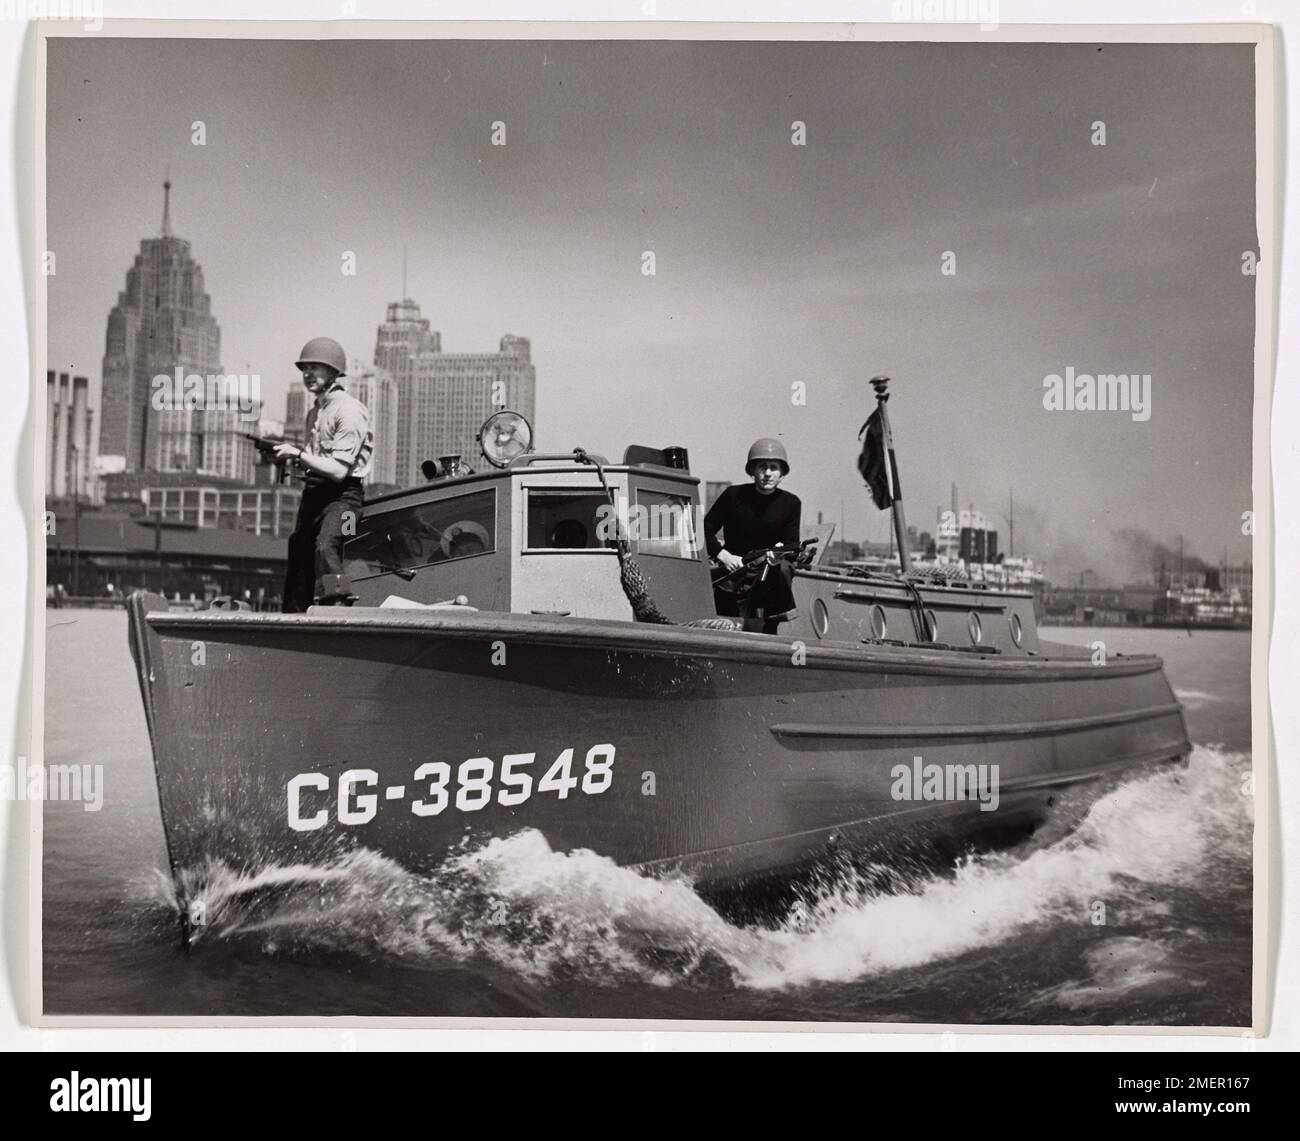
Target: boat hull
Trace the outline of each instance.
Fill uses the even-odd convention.
[[[687,871],[704,885],[741,885],[896,835],[1001,828],[1040,815],[1063,789],[1178,757],[1189,751],[1182,715],[1156,658],[1026,660],[888,647],[811,645],[761,635],[507,614],[354,610],[291,616],[216,612],[168,613],[161,599],[139,595],[131,600],[132,641],[149,723],[169,855],[178,881],[215,861],[240,869],[321,860],[358,845],[377,850],[415,871],[428,871],[464,846],[534,827],[558,850],[590,849],[623,865]],[[980,771],[983,786],[926,788],[926,774]]]

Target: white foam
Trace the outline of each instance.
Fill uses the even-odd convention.
[[[453,857],[431,877],[415,876],[374,851],[357,850],[325,866],[272,866],[253,873],[234,873],[215,864],[190,878],[189,892],[208,903],[209,938],[274,932],[277,942],[442,961],[482,957],[536,980],[558,971],[580,971],[593,985],[628,977],[667,986],[710,963],[724,963],[736,985],[764,989],[794,987],[821,981],[843,981],[924,965],[1002,943],[1028,927],[1055,922],[1087,923],[1098,900],[1120,916],[1161,907],[1160,890],[1194,882],[1226,859],[1250,864],[1251,800],[1241,794],[1248,757],[1197,747],[1186,769],[1167,770],[1127,781],[1096,802],[1073,833],[1047,846],[968,859],[951,873],[916,876],[891,895],[866,886],[865,877],[839,879],[778,929],[730,924],[684,882],[640,875],[590,851],[555,852],[541,833],[529,830]],[[1062,992],[1062,1002],[1084,1001]]]

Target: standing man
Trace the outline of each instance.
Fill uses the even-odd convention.
[[[780,543],[787,551],[798,552],[800,541],[801,503],[798,497],[778,487],[790,470],[786,450],[779,440],[766,438],[755,441],[749,451],[745,468],[753,484],[731,486],[724,490],[705,516],[704,527],[708,552],[726,572],[739,571],[752,551],[771,548]],[[792,589],[793,565],[781,559],[748,595],[749,608],[762,614],[761,630],[775,634],[777,624],[795,611]],[[737,594],[745,591],[715,589],[715,601],[720,615],[737,616]]]
[[[346,392],[338,381],[345,375],[346,359],[340,343],[325,337],[312,339],[304,346],[297,360],[303,383],[316,399],[306,418],[306,446],[285,442],[276,448],[276,457],[292,460],[304,474],[301,504],[289,543],[282,612],[304,613],[314,601],[324,605],[348,604],[355,599],[343,570],[342,550],[345,539],[356,532],[363,504],[363,479],[370,474],[373,440],[366,406]]]

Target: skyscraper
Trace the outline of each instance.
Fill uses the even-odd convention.
[[[386,321],[379,326],[374,357],[375,365],[386,369],[396,384],[398,396],[398,420],[396,450],[396,469],[399,483],[411,483],[417,481],[419,464],[426,456],[416,456],[417,446],[413,433],[412,392],[417,386],[419,377],[427,370],[430,358],[441,352],[440,334],[430,330],[429,321],[421,317],[419,306],[413,301],[407,299],[387,306]]]
[[[309,402],[309,392],[300,382],[294,382],[289,389],[286,399],[286,409],[284,427],[284,439],[300,445],[305,444],[305,423]]]
[[[391,374],[398,394],[396,471],[397,483],[417,482],[421,477],[419,469],[422,460],[456,454],[476,466],[480,461],[477,433],[484,420],[504,406],[535,420],[535,370],[530,358],[530,342],[525,338],[508,334],[502,337],[496,353],[442,353],[440,332],[432,330],[414,300],[406,299],[387,306],[387,319],[378,329],[374,363]]]
[[[220,376],[220,331],[204,286],[202,270],[192,255],[190,243],[172,234],[170,215],[170,181],[165,179],[161,236],[144,239],[108,320],[103,368],[100,454],[124,456],[125,470],[194,471],[211,470],[204,456],[207,412],[201,407],[159,407],[155,399],[155,376]],[[221,473],[251,473],[251,457],[245,463],[234,444],[216,447],[216,439],[208,449]],[[227,412],[210,424],[215,436],[227,436],[232,430]]]
[[[355,360],[350,363],[347,376],[343,382],[348,392],[367,407],[373,439],[370,484],[397,485],[398,407],[397,384],[386,369]]]

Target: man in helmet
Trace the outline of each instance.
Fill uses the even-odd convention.
[[[373,441],[367,408],[344,390],[339,381],[346,373],[346,356],[337,341],[321,337],[306,342],[296,362],[304,385],[316,398],[306,418],[306,445],[279,444],[276,455],[294,461],[304,478],[302,498],[293,534],[289,538],[288,562],[282,606],[284,612],[305,612],[315,600],[323,604],[340,604],[353,601],[350,585],[343,573],[342,548],[347,535],[356,534],[363,503],[363,481],[370,473]]]
[[[801,504],[797,496],[778,487],[790,470],[785,448],[776,438],[757,439],[749,451],[745,468],[753,483],[726,487],[705,516],[704,527],[708,552],[726,572],[740,571],[750,553],[781,545],[789,552],[798,552],[800,540]],[[775,633],[777,623],[794,611],[794,601],[790,586],[794,567],[785,559],[769,569],[760,586],[749,584],[747,608],[764,616],[760,627],[766,632]],[[725,589],[736,585],[735,575],[714,593],[719,615],[738,616],[737,604],[745,590]]]

